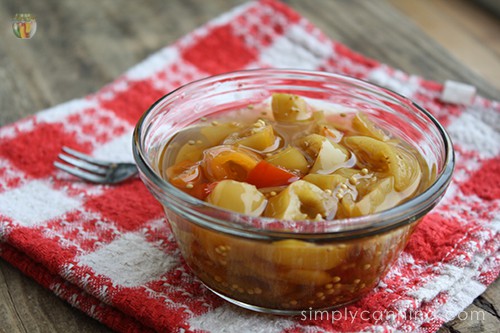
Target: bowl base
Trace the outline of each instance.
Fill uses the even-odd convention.
[[[245,309],[261,313],[286,316],[306,315],[310,312],[312,313],[316,312],[334,310],[357,301],[363,297],[359,297],[350,301],[335,305],[330,307],[322,308],[312,308],[292,310],[270,308],[249,304],[236,300],[218,292],[204,284],[206,288],[207,288],[212,292],[223,299],[233,304]]]

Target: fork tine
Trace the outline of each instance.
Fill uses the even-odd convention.
[[[87,171],[101,175],[106,175],[108,171],[108,169],[103,167],[98,166],[94,164],[91,164],[85,161],[68,156],[67,155],[59,154],[58,157],[59,158],[64,161],[73,166],[75,166],[86,171]]]
[[[71,167],[65,164],[58,162],[53,162],[54,166],[59,169],[75,176],[88,181],[96,183],[103,183],[105,182],[105,178],[92,173],[87,172],[77,168]]]
[[[65,152],[75,157],[90,163],[95,164],[101,166],[105,166],[105,167],[109,166],[114,163],[109,162],[105,162],[94,158],[88,155],[84,154],[80,152],[64,146],[62,149]]]

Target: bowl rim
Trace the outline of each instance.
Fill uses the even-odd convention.
[[[208,228],[242,237],[267,239],[272,238],[300,238],[307,239],[314,238],[318,240],[327,238],[344,239],[358,238],[380,233],[417,221],[433,208],[444,194],[451,181],[455,163],[455,156],[452,141],[445,129],[433,115],[425,109],[408,98],[388,88],[360,79],[345,75],[313,70],[291,69],[272,69],[265,68],[234,71],[210,76],[184,84],[159,98],[145,111],[136,124],[133,132],[132,145],[133,155],[139,170],[146,178],[163,191],[192,206],[216,213],[229,213],[239,221],[232,221],[222,220],[202,213],[198,214],[195,223]],[[141,140],[141,136],[146,119],[155,110],[157,105],[174,95],[181,94],[185,91],[198,85],[230,79],[235,80],[239,77],[252,75],[256,77],[263,75],[284,75],[284,74],[327,77],[336,80],[341,80],[368,87],[395,99],[399,102],[418,109],[436,128],[444,145],[445,157],[442,170],[436,177],[433,183],[422,192],[401,204],[374,214],[324,221],[325,224],[332,223],[351,226],[345,229],[309,232],[258,228],[246,223],[241,223],[241,218],[257,219],[272,222],[278,222],[283,220],[265,217],[253,217],[219,208],[204,201],[191,196],[178,189],[160,176],[149,163],[145,155]],[[296,223],[311,223],[310,219],[302,221],[285,221]],[[167,207],[178,213],[183,213],[176,207]]]

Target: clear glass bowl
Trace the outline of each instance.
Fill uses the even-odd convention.
[[[203,283],[219,296],[237,305],[257,311],[280,314],[296,314],[303,310],[332,308],[357,300],[375,287],[404,248],[412,232],[422,217],[438,203],[450,182],[454,165],[454,154],[449,136],[433,116],[410,100],[391,91],[357,79],[322,72],[266,69],[228,73],[208,78],[188,84],[166,95],[152,105],[139,121],[134,131],[133,152],[142,179],[148,188],[164,207],[170,225],[186,262]],[[419,195],[393,208],[374,214],[360,217],[320,222],[300,221],[279,221],[267,218],[250,217],[217,208],[184,193],[162,178],[159,169],[161,155],[169,138],[181,129],[196,123],[202,118],[258,103],[270,97],[273,92],[286,92],[322,101],[335,108],[350,112],[361,110],[380,126],[406,141],[422,155],[429,167]],[[246,109],[251,113],[259,110]]]

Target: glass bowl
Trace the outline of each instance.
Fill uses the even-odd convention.
[[[141,117],[134,131],[133,152],[142,180],[164,208],[172,230],[184,258],[196,276],[212,291],[228,301],[251,310],[279,314],[297,314],[304,310],[333,308],[358,300],[378,284],[407,243],[411,234],[423,216],[439,202],[450,182],[454,165],[454,153],[449,136],[433,116],[410,100],[391,91],[351,77],[311,71],[262,69],[229,73],[211,77],[188,84],[162,97]],[[269,98],[274,91],[299,95],[323,103],[324,107],[344,112],[362,111],[378,125],[404,140],[422,155],[428,167],[424,174],[420,194],[393,208],[374,214],[360,217],[317,222],[305,221],[281,221],[268,218],[247,216],[218,208],[186,194],[161,177],[160,162],[165,145],[176,132],[207,117],[259,103]],[[246,108],[246,112],[259,112],[255,109]]]

